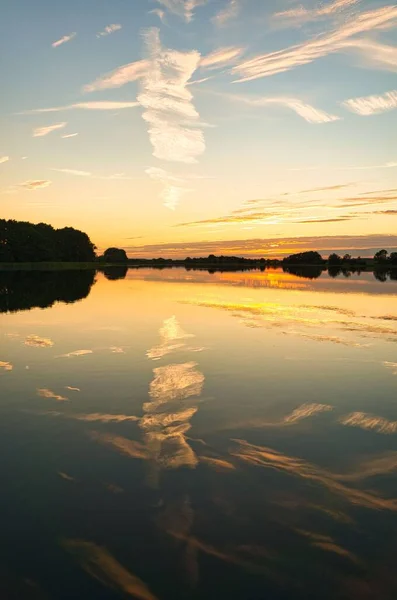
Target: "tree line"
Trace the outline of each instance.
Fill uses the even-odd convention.
[[[26,262],[41,262],[45,261],[56,262],[91,262],[96,259],[95,246],[91,241],[86,233],[70,227],[56,229],[45,223],[34,224],[21,221],[0,219],[0,262],[15,262],[19,263]]]

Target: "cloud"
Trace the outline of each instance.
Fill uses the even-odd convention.
[[[0,159],[0,164],[4,163],[9,161],[9,156],[1,156]]]
[[[330,405],[321,404],[315,403],[309,404],[304,404],[300,406],[293,410],[290,414],[285,417],[283,421],[284,423],[293,424],[303,419],[307,418],[326,412],[332,411],[334,407]]]
[[[298,192],[294,192],[293,194],[303,194],[320,192],[325,191],[333,191],[342,189],[353,185],[353,183],[349,183],[345,184],[340,184],[336,185],[317,188],[314,188],[302,190]],[[291,195],[289,193],[285,195]]]
[[[179,324],[179,323],[175,316],[173,316],[168,319],[164,320],[163,325],[160,329],[159,333],[160,335],[160,344],[148,350],[146,354],[147,357],[153,360],[158,360],[171,353],[182,348],[186,345],[185,340],[195,336],[184,331]]]
[[[42,137],[47,135],[56,130],[58,130],[64,128],[67,124],[67,122],[63,122],[44,127],[37,128],[33,130],[33,137]]]
[[[41,388],[37,389],[37,394],[43,398],[52,399],[59,401],[68,401],[68,398],[57,394],[50,390],[51,389],[44,388]]]
[[[47,187],[52,184],[52,181],[48,180],[30,180],[25,182],[17,185],[20,185],[18,186],[31,190],[33,190]]]
[[[92,173],[84,171],[71,169],[64,169],[54,168],[51,170],[63,173],[68,174],[85,177],[91,177]]]
[[[126,84],[137,80],[144,76],[145,72],[149,65],[148,61],[144,60],[140,60],[118,67],[113,71],[100,77],[93,82],[84,86],[83,91],[88,92],[100,91],[101,90],[121,87]]]
[[[139,103],[134,101],[130,102],[114,101],[94,101],[90,102],[85,102],[62,106],[28,110],[17,114],[34,114],[55,112],[59,112],[69,110],[96,110],[100,111],[115,110],[119,110],[138,107]]]
[[[226,0],[225,7],[222,9],[211,19],[212,23],[218,27],[222,27],[226,25],[230,21],[234,19],[239,15],[241,7],[240,0]]]
[[[354,412],[341,418],[339,422],[344,425],[352,427],[358,427],[365,430],[373,430],[378,433],[387,434],[393,434],[397,432],[397,421],[390,421],[387,419],[362,412]]]
[[[13,369],[13,365],[10,362],[6,361],[0,361],[0,369],[2,369],[6,371],[10,371]]]
[[[65,540],[62,545],[70,552],[75,555],[82,569],[109,589],[115,591],[117,595],[127,596],[138,600],[158,600],[145,583],[119,563],[105,548],[84,540]]]
[[[54,343],[51,339],[47,338],[43,338],[39,336],[32,334],[33,335],[28,335],[25,339],[24,344],[28,346],[39,347],[51,347],[55,344]]]
[[[336,121],[340,119],[340,117],[328,113],[322,110],[316,108],[309,104],[305,103],[298,98],[290,97],[258,97],[214,92],[214,94],[228,100],[238,102],[255,107],[264,107],[274,105],[282,106],[291,109],[308,122],[318,124]]]
[[[57,358],[63,358],[76,357],[83,356],[88,354],[92,354],[94,352],[91,350],[81,349],[57,356]]]
[[[337,15],[347,9],[357,4],[361,0],[330,0],[332,1],[325,4],[319,4],[316,8],[308,9],[301,5],[299,7],[279,12],[273,15],[273,19],[278,21],[285,25],[299,26],[305,23],[318,20],[332,16]]]
[[[164,6],[168,11],[180,17],[186,21],[184,22],[190,23],[193,19],[195,9],[200,6],[206,4],[207,0],[157,0],[160,4]]]
[[[81,392],[80,388],[75,387],[71,386],[65,386],[65,389],[67,389],[71,391]]]
[[[341,51],[353,36],[392,24],[397,18],[397,6],[388,6],[361,13],[345,22],[339,27],[331,32],[320,35],[310,40],[279,51],[259,55],[236,66],[232,69],[232,73],[238,76],[237,82],[247,81],[270,76],[287,71],[302,65],[308,64],[329,54]]]
[[[165,11],[159,8],[155,8],[157,9],[150,10],[148,14],[153,14],[157,16],[163,24],[164,22],[165,24]]]
[[[209,240],[197,241],[173,242],[135,246],[126,249],[130,256],[151,257],[155,254],[166,257],[207,256],[211,254],[257,257],[265,256],[272,257],[278,257],[300,252],[311,250],[327,253],[331,252],[344,253],[358,252],[363,256],[373,256],[374,252],[380,248],[397,249],[397,235],[372,234],[368,235],[314,236],[290,237],[253,238],[249,239]]]
[[[201,58],[199,65],[202,68],[213,69],[221,67],[233,63],[236,59],[242,55],[246,48],[240,47],[228,47],[223,47],[216,50]]]
[[[393,375],[397,375],[397,363],[393,362],[390,362],[386,361],[383,363],[385,367],[391,369]]]
[[[64,36],[58,40],[52,43],[52,47],[55,48],[61,45],[70,41],[76,37],[77,33],[75,32],[72,33]]]
[[[163,188],[160,194],[160,197],[163,202],[163,205],[171,210],[175,210],[179,203],[183,195],[193,190],[183,187],[184,181],[183,179],[169,173],[163,169],[155,167],[151,167],[145,170],[146,173],[150,178],[163,184]]]
[[[102,37],[107,36],[121,29],[123,27],[119,24],[111,24],[107,26],[106,26],[103,31],[97,33],[96,37],[98,38]]]
[[[161,48],[158,28],[152,28],[145,35],[146,43],[150,56],[147,67],[141,81],[141,90],[137,99],[144,109],[143,118],[147,123],[150,141],[153,147],[153,155],[160,160],[193,163],[197,162],[197,157],[205,151],[204,137],[199,122],[199,115],[192,101],[193,96],[185,86],[199,65],[200,55],[197,51],[183,52]]]
[[[61,137],[62,139],[66,139],[75,137],[79,135],[78,133],[71,133],[73,134],[61,135]]]
[[[359,38],[347,41],[343,45],[343,50],[350,50],[360,55],[364,60],[366,66],[371,66],[375,68],[397,72],[397,47],[384,44],[378,42],[370,39]]]
[[[342,102],[342,106],[361,116],[366,116],[383,113],[397,108],[397,90],[393,90],[381,95],[375,95],[350,99]]]

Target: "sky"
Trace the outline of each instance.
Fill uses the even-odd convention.
[[[327,254],[334,250],[368,256],[379,249],[397,250],[397,6],[393,0],[88,0],[15,0],[2,10],[0,37],[2,93],[0,99],[0,205],[3,218],[49,223],[55,227],[73,226],[86,232],[101,252],[110,245],[125,248],[130,257],[180,257],[219,254],[274,257],[309,249]]]

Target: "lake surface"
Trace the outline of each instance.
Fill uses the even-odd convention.
[[[0,527],[0,599],[137,599],[141,600],[216,599],[343,599],[384,600],[397,598],[397,280],[379,281],[371,274],[308,279],[279,271],[212,273],[179,269],[94,272],[0,272]]]

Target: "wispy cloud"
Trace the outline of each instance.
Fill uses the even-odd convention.
[[[76,37],[77,33],[75,32],[72,33],[64,36],[58,40],[52,43],[52,47],[55,48],[61,45],[70,41]]]
[[[139,103],[135,101],[130,101],[126,102],[120,101],[94,101],[90,102],[85,102],[55,107],[33,109],[21,112],[16,114],[33,114],[57,112],[69,110],[91,110],[98,111],[119,110],[138,107]]]
[[[83,91],[88,92],[100,91],[101,90],[121,87],[126,84],[137,80],[144,76],[145,72],[149,65],[148,61],[144,60],[139,60],[116,68],[115,70],[100,77],[93,82],[84,86]]]
[[[345,253],[357,252],[364,256],[373,256],[374,251],[380,248],[397,249],[397,235],[387,235],[375,234],[373,235],[312,236],[292,237],[279,237],[219,240],[211,240],[179,242],[172,242],[157,244],[148,244],[126,248],[130,256],[147,256],[160,255],[166,257],[206,256],[210,254],[217,254],[247,256],[283,256],[298,251],[315,250],[326,253],[332,252]]]
[[[90,172],[72,169],[62,168],[54,168],[51,170],[58,172],[79,176],[86,177],[91,177],[92,173]]]
[[[193,96],[186,85],[199,64],[200,54],[196,51],[185,52],[163,49],[160,42],[158,28],[153,28],[146,33],[145,37],[150,59],[141,82],[141,90],[137,99],[144,109],[143,118],[148,124],[148,131],[150,140],[153,147],[153,155],[157,158],[162,160],[189,163],[197,162],[197,157],[205,151],[204,137],[199,121],[199,115],[192,101]]]
[[[54,343],[51,339],[47,338],[44,338],[34,334],[30,335],[28,335],[25,339],[24,344],[28,346],[39,347],[51,347],[55,344]]]
[[[336,191],[354,185],[353,183],[348,183],[346,184],[339,184],[330,186],[315,188],[313,188],[302,190],[298,192],[294,192],[293,194],[303,194],[320,192],[325,191]],[[283,195],[292,195],[289,193],[285,194]]]
[[[64,128],[67,124],[67,122],[63,122],[44,127],[37,128],[33,130],[33,137],[43,137],[47,135],[56,130],[58,130]]]
[[[161,192],[160,197],[163,201],[164,206],[172,210],[175,210],[183,195],[191,191],[189,188],[184,187],[185,182],[184,179],[170,173],[161,168],[155,167],[150,167],[145,170],[145,172],[150,178],[163,184],[163,188]]]
[[[218,27],[222,27],[224,26],[239,15],[241,7],[241,0],[226,0],[225,5],[210,21]]]
[[[107,36],[119,30],[123,27],[119,24],[111,24],[107,26],[103,30],[97,33],[96,37],[98,38]]]
[[[356,53],[364,59],[365,66],[396,72],[397,70],[397,47],[381,43],[371,39],[356,38],[351,40],[346,41],[343,45],[343,50],[350,50]]]
[[[283,106],[292,110],[309,123],[319,124],[337,121],[340,117],[333,115],[304,102],[297,98],[281,97],[255,98],[243,96],[236,96],[235,99],[243,102],[252,106],[263,107],[273,105]],[[233,95],[228,96],[233,100]]]
[[[155,8],[157,9],[150,10],[148,14],[153,14],[157,16],[163,24],[164,22],[165,24],[165,11],[159,8]]]
[[[57,358],[66,358],[83,356],[86,355],[91,354],[94,352],[91,350],[81,349],[79,350],[71,351],[71,352],[57,356]]]
[[[1,156],[0,159],[0,164],[7,162],[10,160],[9,157],[10,156]]]
[[[62,139],[66,139],[75,137],[79,135],[78,133],[74,133],[70,134],[62,135],[61,136]]]
[[[19,184],[19,187],[22,187],[31,190],[33,190],[47,187],[52,184],[52,181],[48,180],[30,180]]]
[[[52,399],[59,401],[68,401],[68,398],[64,396],[57,394],[51,390],[46,388],[41,388],[37,389],[37,394],[43,398]]]
[[[397,6],[387,6],[361,13],[343,23],[340,27],[328,33],[323,34],[303,43],[278,51],[259,55],[234,67],[231,72],[238,76],[237,82],[242,82],[273,75],[287,71],[302,65],[308,64],[326,55],[340,51],[353,36],[390,25],[397,19]]]
[[[189,23],[193,20],[194,14],[195,9],[200,6],[206,4],[207,0],[157,0],[161,5],[165,7],[168,11],[180,17],[185,20],[185,22]]]
[[[228,65],[234,63],[244,52],[246,48],[240,47],[234,47],[231,46],[227,47],[222,47],[201,58],[199,65],[201,68],[214,69]]]
[[[273,19],[285,25],[298,26],[308,22],[320,20],[328,17],[337,15],[357,4],[361,0],[331,0],[331,2],[320,4],[313,8],[312,9],[306,8],[302,5],[297,7],[276,13],[273,15]]]
[[[353,112],[362,116],[366,116],[383,113],[397,108],[397,90],[393,90],[381,95],[375,95],[350,99],[343,102],[342,105]]]
[[[0,361],[0,369],[2,369],[6,371],[10,371],[13,369],[13,365],[10,362],[6,361]]]

